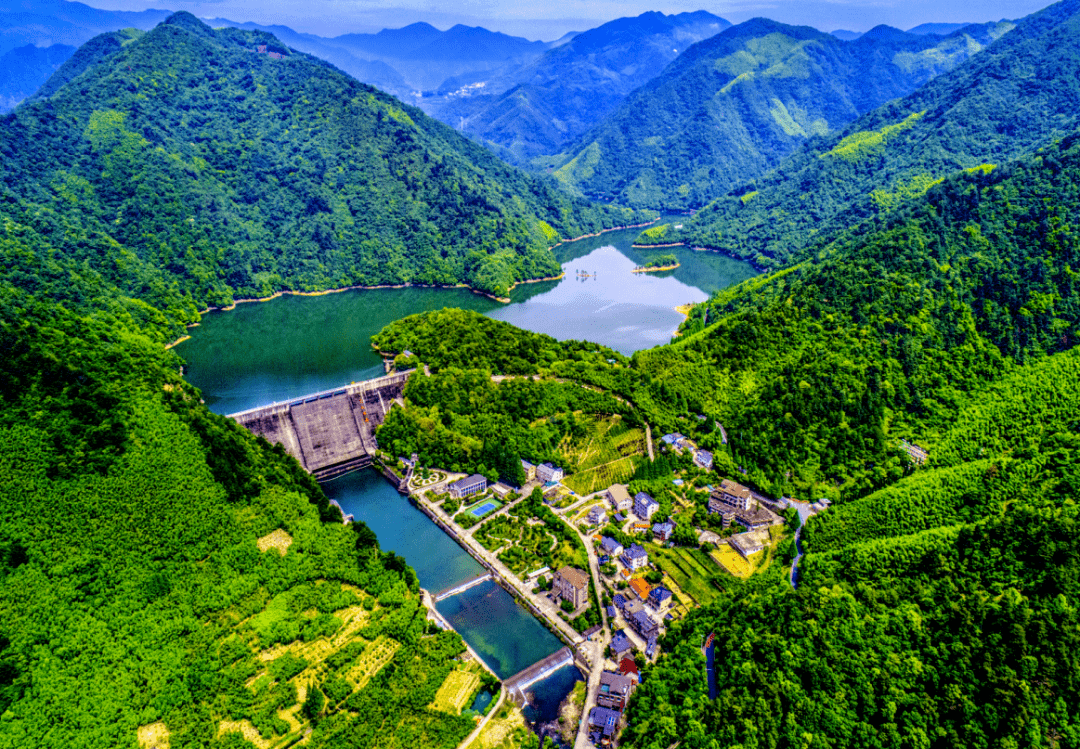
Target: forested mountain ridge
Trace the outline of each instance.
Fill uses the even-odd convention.
[[[952,69],[1013,28],[1009,22],[968,27],[948,38],[909,34],[881,26],[853,41],[844,41],[808,27],[797,27],[759,18],[731,28],[688,49],[656,77],[636,91],[596,127],[571,144],[557,162],[555,175],[572,189],[597,198],[643,207],[683,210],[696,208],[764,173],[807,141],[839,131],[860,115],[892,99],[911,93],[939,74]]]
[[[512,163],[526,163],[535,157],[560,153],[564,145],[598,122],[632,91],[648,81],[691,45],[728,28],[731,23],[704,11],[667,15],[652,11],[633,18],[621,18],[579,34],[523,68],[473,82],[473,90],[449,91],[446,103],[425,108],[443,121],[488,145]]]
[[[560,240],[628,222],[630,211],[589,205],[510,167],[440,123],[316,59],[289,50],[267,34],[226,29],[215,31],[183,12],[144,35],[94,60],[49,96],[29,102],[0,122],[0,184],[6,235],[25,237],[4,273],[86,310],[98,296],[137,298],[176,323],[193,321],[197,309],[228,304],[238,297],[266,297],[282,289],[310,291],[354,285],[399,284],[464,284],[501,296],[515,281],[558,274],[560,268],[548,248]],[[82,284],[84,291],[76,301],[71,288]]]
[[[951,72],[941,75],[913,94],[869,112],[837,134],[810,141],[770,173],[709,204],[686,223],[683,232],[664,232],[663,242],[683,241],[755,260],[764,267],[779,267],[797,257],[820,234],[833,232],[924,191],[931,184],[959,169],[1001,163],[1066,135],[1079,125],[1075,104],[1080,84],[1080,1],[1064,0],[1020,21],[1016,28]],[[642,242],[661,241],[643,236]]]

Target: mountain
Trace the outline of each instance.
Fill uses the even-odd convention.
[[[703,11],[670,15],[651,11],[634,18],[621,18],[580,34],[548,52],[530,64],[500,76],[478,76],[459,81],[456,89],[444,83],[445,104],[424,102],[425,109],[443,121],[489,145],[510,161],[523,164],[538,156],[558,153],[564,145],[598,122],[632,91],[649,80],[690,45],[730,27],[730,22]]]
[[[266,32],[293,49],[310,54],[329,62],[358,80],[376,87],[399,98],[408,99],[414,90],[399,72],[384,62],[360,57],[337,44],[331,39],[305,33],[301,33],[283,25],[264,25],[251,22],[240,23],[222,18],[215,18],[204,21],[213,28],[228,27]]]
[[[43,47],[59,44],[77,47],[98,34],[128,27],[145,30],[153,27],[170,15],[170,11],[152,10],[137,12],[102,10],[81,3],[64,0],[0,0],[0,54],[28,44]]]
[[[756,18],[691,47],[659,75],[631,95],[598,126],[570,145],[556,164],[555,175],[571,189],[598,199],[671,210],[696,208],[767,171],[808,140],[839,131],[858,116],[890,100],[912,92],[936,76],[955,67],[1011,28],[1007,23],[975,27],[948,38],[910,35],[881,25],[849,43],[808,27],[796,27]]]
[[[665,234],[664,243],[683,240],[752,259],[763,265],[777,266],[799,256],[800,249],[834,221],[845,226],[921,191],[957,169],[998,163],[1050,143],[1080,125],[1075,103],[1080,87],[1080,0],[1066,0],[1022,20],[1015,29],[965,63],[908,96],[871,111],[837,133],[811,140],[770,175],[734,188],[733,195],[715,200],[686,223],[683,235]]]
[[[908,33],[915,34],[930,34],[944,36],[949,35],[959,30],[975,24],[955,23],[924,23],[908,30]]]
[[[347,34],[325,41],[360,58],[384,62],[402,75],[413,91],[433,91],[449,78],[457,76],[489,74],[493,71],[518,67],[538,57],[550,46],[545,43],[512,36],[478,27],[470,27],[458,24],[444,32],[426,23],[416,23],[400,29],[386,29],[374,34]]]
[[[859,38],[865,32],[858,32],[847,30],[833,30],[830,34],[844,41],[853,41]]]
[[[24,99],[33,94],[75,51],[75,47],[58,44],[42,48],[29,45],[11,50],[0,56],[0,114],[8,112]]]
[[[4,272],[80,310],[125,304],[164,330],[193,320],[196,309],[229,304],[238,297],[267,297],[283,289],[309,291],[355,285],[400,284],[465,284],[501,296],[515,281],[558,274],[559,266],[549,248],[563,237],[576,236],[628,221],[631,212],[574,201],[543,180],[517,172],[442,124],[310,56],[292,51],[264,32],[214,30],[182,12],[145,34],[121,44],[113,34],[95,40],[74,55],[37,97],[0,122],[4,218],[33,238],[30,255],[20,254]],[[166,322],[142,303],[172,315]]]

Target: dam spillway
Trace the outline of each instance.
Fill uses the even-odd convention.
[[[402,398],[405,385],[412,372],[411,370],[245,411],[229,415],[239,424],[272,444],[279,443],[310,473],[319,481],[325,481],[357,469],[369,466],[378,447],[374,432],[383,422],[392,404]]]

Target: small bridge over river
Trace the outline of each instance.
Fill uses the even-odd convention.
[[[374,432],[383,422],[393,402],[401,400],[406,382],[414,370],[410,370],[245,411],[229,416],[250,431],[265,438],[271,443],[279,443],[321,482],[370,465],[378,446]]]

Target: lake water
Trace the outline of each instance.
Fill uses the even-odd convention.
[[[233,310],[208,313],[176,350],[186,361],[185,376],[201,390],[208,406],[217,413],[231,413],[381,375],[381,358],[370,348],[370,337],[390,322],[418,312],[449,307],[470,309],[530,330],[549,334],[559,339],[586,339],[605,344],[626,354],[668,342],[682,319],[675,306],[705,300],[710,293],[755,275],[750,265],[716,254],[677,248],[649,251],[629,247],[639,230],[627,230],[564,245],[555,250],[566,274],[560,281],[521,285],[510,293],[511,303],[506,305],[463,289],[393,289],[357,290],[314,297],[285,296],[265,303],[240,304]],[[632,268],[666,252],[679,256],[681,268],[657,274],[632,274]]]
[[[751,265],[719,255],[683,249],[636,250],[629,247],[639,230],[634,229],[571,243],[555,249],[566,276],[559,281],[525,284],[510,292],[511,304],[503,304],[463,289],[397,289],[357,290],[314,297],[285,296],[265,303],[240,304],[234,310],[209,313],[176,350],[185,360],[185,377],[200,389],[208,406],[217,413],[235,412],[382,375],[382,359],[370,348],[370,337],[388,323],[414,313],[448,307],[467,308],[560,339],[589,339],[628,354],[668,342],[682,319],[675,306],[706,300],[710,293],[756,275]],[[377,534],[381,548],[401,554],[416,571],[422,586],[435,593],[483,572],[482,566],[370,468],[323,484],[328,495]],[[563,644],[496,583],[485,583],[438,603],[438,609],[502,679],[558,650]],[[558,704],[582,675],[569,665],[532,687],[536,701],[529,719],[550,720],[556,716]],[[682,266],[659,274],[633,274],[631,269],[663,254],[677,254]]]

